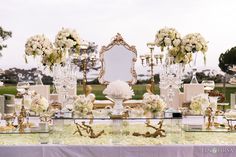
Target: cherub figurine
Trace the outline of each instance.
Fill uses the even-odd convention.
[[[85,92],[85,96],[90,99],[92,103],[95,101],[95,96],[92,92],[91,94],[92,91],[92,89],[91,85],[86,85]]]
[[[210,128],[212,125],[212,113],[213,111],[211,107],[207,107],[205,113],[205,114],[208,118],[207,129],[211,129]]]

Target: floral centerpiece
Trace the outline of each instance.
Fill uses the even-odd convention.
[[[64,64],[66,60],[65,52],[64,54],[61,50],[62,49],[58,49],[54,48],[55,49],[52,49],[51,53],[46,55],[44,55],[43,54],[42,59],[41,61],[44,66],[47,66],[52,70],[53,65],[58,64]]]
[[[158,113],[163,112],[166,107],[166,104],[162,98],[158,95],[151,94],[147,93],[145,93],[143,97],[143,108],[146,113],[150,112],[151,113],[154,115]]]
[[[188,64],[193,60],[192,53],[190,52],[186,53],[188,52],[184,52],[182,51],[180,46],[176,47],[174,47],[169,50],[168,54],[169,56],[174,58],[174,63],[179,63]]]
[[[43,35],[36,35],[31,37],[27,40],[27,41],[25,45],[25,54],[28,56],[34,56],[34,57],[38,56],[42,56],[50,54],[53,48],[53,46],[49,39]]]
[[[113,110],[113,114],[122,114],[123,106],[122,104],[124,99],[130,99],[134,94],[133,90],[126,82],[118,80],[111,82],[103,92],[103,94],[107,95],[109,97],[115,101],[115,104]]]
[[[201,95],[198,95],[192,98],[190,106],[190,109],[195,113],[199,114],[204,113],[204,112],[208,106],[209,107],[211,105],[208,98],[208,95],[204,94],[199,94]]]
[[[93,103],[91,98],[89,97],[84,96],[86,95],[78,95],[77,98],[74,103],[74,113],[77,115],[85,116],[90,112],[92,111],[93,107]]]
[[[68,49],[72,49],[73,48],[79,50],[79,45],[80,41],[79,36],[76,31],[76,30],[71,29],[67,28],[62,28],[62,30],[60,30],[56,36],[55,41],[55,43],[54,43],[57,48],[60,48],[64,50]]]
[[[181,38],[180,34],[176,29],[172,28],[165,27],[165,28],[160,29],[157,33],[156,35],[155,42],[158,47],[161,47],[161,51],[163,51],[165,47],[169,48],[170,47],[176,47],[180,45],[181,43]]]
[[[190,33],[183,37],[181,45],[181,50],[182,52],[187,54],[188,53],[194,53],[200,51],[204,54],[204,61],[206,60],[205,55],[205,54],[208,49],[207,43],[200,33]]]
[[[31,37],[27,40],[27,41],[25,45],[25,52],[26,56],[34,56],[32,57],[40,56],[41,62],[43,65],[44,66],[49,67],[51,71],[52,70],[52,66],[57,63],[64,63],[65,61],[65,54],[63,54],[63,52],[53,47],[53,45],[48,38],[43,35],[36,35]],[[27,63],[27,58],[25,58],[25,59]]]
[[[48,109],[49,105],[49,104],[46,98],[43,97],[38,94],[34,96],[33,96],[30,108],[30,110],[36,113],[37,114],[38,114],[42,113]]]

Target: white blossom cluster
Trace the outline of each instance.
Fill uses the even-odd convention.
[[[88,113],[92,111],[93,107],[93,102],[92,102],[93,100],[89,97],[84,96],[86,95],[78,95],[77,98],[74,103],[74,111],[77,113],[79,113],[83,115],[87,115]]]
[[[162,51],[165,47],[176,47],[180,45],[181,43],[181,38],[180,33],[178,33],[176,29],[172,28],[165,27],[165,28],[160,29],[157,33],[156,35],[155,42],[158,47],[161,47]]]
[[[208,106],[210,106],[210,101],[209,103],[208,95],[204,94],[199,94],[201,95],[198,95],[192,98],[190,106],[190,109],[196,113],[203,113]]]
[[[44,66],[52,67],[55,64],[60,64],[65,62],[66,60],[66,54],[60,49],[55,48],[53,49],[52,49],[51,53],[47,55],[43,55],[42,58],[42,60],[41,61]]]
[[[204,53],[208,50],[207,42],[205,40],[200,33],[190,33],[183,37],[181,46],[181,50],[184,52],[189,53],[194,53],[200,51]]]
[[[49,105],[49,104],[48,100],[44,97],[41,96],[39,94],[35,95],[32,99],[32,102],[30,108],[30,110],[36,113],[42,113],[47,110],[47,109]]]
[[[174,62],[177,63],[182,63],[186,64],[190,63],[193,59],[192,53],[190,52],[186,53],[186,52],[181,51],[181,47],[179,45],[178,47],[174,47],[169,50],[168,55],[172,57],[174,57]]]
[[[79,36],[76,31],[77,30],[74,30],[66,28],[62,28],[62,30],[57,33],[59,34],[57,34],[55,39],[55,43],[54,43],[56,47],[64,49],[67,49],[79,47],[80,39],[79,41]]]
[[[34,56],[34,57],[38,55],[46,55],[50,54],[53,48],[53,46],[49,39],[43,35],[36,35],[31,37],[27,40],[27,41],[25,45],[25,54],[28,56]]]
[[[174,57],[174,62],[177,63],[182,63],[186,64],[190,63],[193,59],[192,54],[199,51],[203,52],[204,56],[204,63],[206,60],[205,54],[208,49],[207,43],[200,33],[192,33],[188,34],[182,38],[180,34],[175,30],[177,29],[171,28],[166,27],[159,30],[156,35],[155,42],[158,47],[161,47],[161,51],[163,51],[163,49],[167,47],[168,51],[168,56],[170,57]]]
[[[143,105],[144,103],[143,108],[145,112],[148,112],[155,113],[164,111],[165,107],[166,109],[166,104],[162,98],[158,95],[151,94],[147,93],[145,93],[143,97]]]
[[[111,82],[103,92],[103,94],[107,95],[112,98],[117,98],[128,99],[132,98],[132,97],[134,94],[133,90],[126,82],[118,80]]]

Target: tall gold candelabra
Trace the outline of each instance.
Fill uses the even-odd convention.
[[[140,55],[140,57],[142,64],[145,67],[146,66],[150,67],[151,79],[150,78],[151,84],[151,92],[154,93],[155,86],[154,75],[154,67],[158,65],[160,61],[161,64],[163,59],[163,54],[155,54],[154,56],[154,53],[155,43],[149,42],[151,43],[147,43],[147,47],[151,50],[150,51],[149,53],[144,55]]]
[[[96,54],[94,53],[88,53],[89,43],[84,41],[83,44],[81,44],[80,48],[82,52],[82,54],[80,56],[81,64],[82,64],[83,80],[82,79],[83,86],[83,90],[84,94],[86,94],[86,90],[87,78],[87,70],[94,67],[96,65],[97,57],[96,59]]]

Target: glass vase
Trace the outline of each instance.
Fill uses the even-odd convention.
[[[121,98],[112,98],[114,101],[115,102],[112,113],[114,115],[122,115],[123,111],[123,100],[125,99]]]
[[[197,71],[197,67],[196,63],[197,59],[197,52],[195,52],[195,55],[193,64],[192,71],[193,75],[190,83],[193,84],[198,84],[197,76],[196,75]]]

